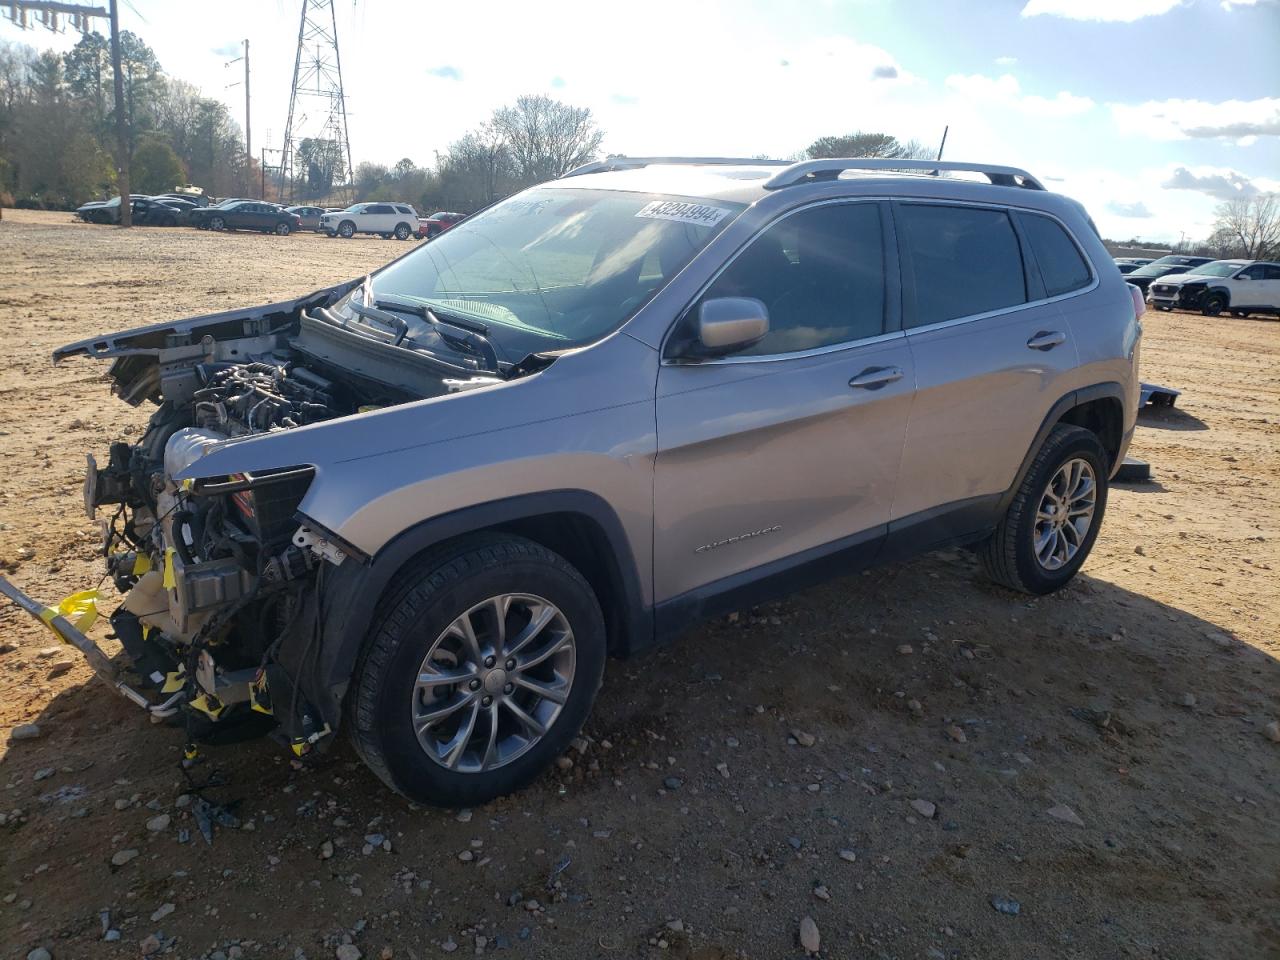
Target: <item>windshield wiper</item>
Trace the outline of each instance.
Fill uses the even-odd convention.
[[[422,304],[384,298],[375,299],[375,307],[379,313],[383,311],[396,311],[416,316],[427,322],[444,341],[459,351],[484,359],[488,369],[495,373],[501,372],[496,352],[488,337],[488,326],[449,314],[442,317],[432,308]],[[449,327],[462,331],[462,335],[452,332]]]

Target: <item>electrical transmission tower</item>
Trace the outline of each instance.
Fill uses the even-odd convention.
[[[338,194],[349,200],[353,198],[352,162],[333,0],[303,0],[295,68],[285,129],[280,168],[280,198],[292,200],[299,177],[308,184],[308,192]]]

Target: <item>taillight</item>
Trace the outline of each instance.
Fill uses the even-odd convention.
[[[1146,313],[1146,308],[1144,296],[1141,290],[1135,284],[1126,284],[1133,303],[1135,314],[1135,319],[1139,319]]]

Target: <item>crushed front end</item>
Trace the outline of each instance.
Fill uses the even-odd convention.
[[[84,510],[101,525],[106,572],[124,599],[108,618],[124,655],[111,660],[66,616],[45,608],[5,581],[0,590],[83,652],[97,673],[158,720],[183,721],[193,742],[236,739],[270,732],[301,755],[326,742],[338,718],[317,710],[300,681],[317,650],[326,580],[343,563],[359,564],[368,558],[297,511],[317,472],[308,462],[188,480],[179,477],[212,450],[463,389],[468,364],[441,365],[388,342],[376,332],[353,331],[327,309],[356,284],[347,284],[303,300],[110,335],[63,347],[54,361],[77,355],[112,359],[113,392],[132,405],[151,402],[157,405],[140,440],[113,442],[102,463],[89,454],[84,485]]]

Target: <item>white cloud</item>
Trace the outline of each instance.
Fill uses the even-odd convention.
[[[1144,219],[1153,217],[1152,213],[1143,201],[1134,201],[1130,202],[1114,200],[1107,204],[1106,209],[1117,216],[1125,218],[1140,218]]]
[[[1110,22],[1131,22],[1148,17],[1162,15],[1181,5],[1182,0],[1028,0],[1021,13],[1022,18],[1040,15],[1055,16],[1072,20]]]
[[[994,62],[998,65],[1003,66],[1012,66],[1018,62],[1018,58],[1011,56],[1003,56],[995,58]]]
[[[1035,95],[1023,95],[1017,78],[1007,73],[995,78],[979,74],[949,76],[945,82],[949,89],[973,102],[997,104],[1043,117],[1064,117],[1087,113],[1096,105],[1092,99],[1062,91],[1051,98]]]
[[[1280,192],[1280,181],[1262,177],[1253,177],[1230,168],[1219,168],[1204,166],[1190,167],[1176,166],[1161,183],[1162,187],[1169,190],[1182,190],[1198,192],[1219,200],[1231,199],[1239,196],[1250,197],[1262,193]]]
[[[1247,101],[1233,100],[1214,103],[1197,100],[1181,100],[1150,101],[1140,104],[1110,104],[1110,110],[1121,131],[1138,134],[1159,140],[1208,139],[1231,139],[1243,146],[1251,144],[1258,136],[1280,136],[1280,97]]]

